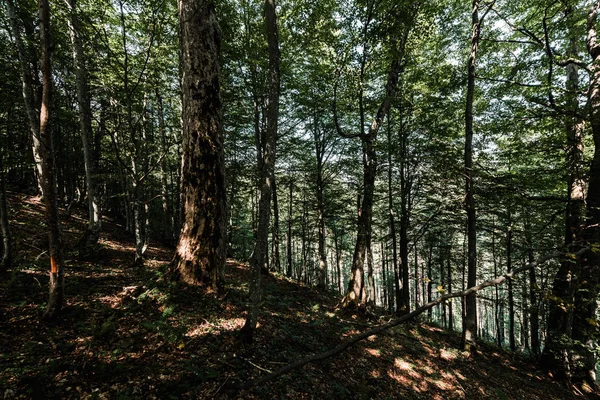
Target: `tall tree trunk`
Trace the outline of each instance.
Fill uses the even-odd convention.
[[[266,116],[266,128],[264,140],[260,140],[263,144],[262,158],[260,167],[260,196],[258,226],[255,245],[250,264],[251,268],[250,297],[251,305],[245,323],[240,332],[243,341],[251,343],[256,328],[259,310],[260,294],[260,273],[267,260],[266,254],[270,212],[270,203],[272,196],[272,185],[273,181],[278,129],[279,98],[280,86],[280,54],[275,0],[265,0],[264,6],[265,14],[266,32],[269,57],[269,92]]]
[[[272,237],[271,268],[277,271],[277,272],[281,272],[281,266],[279,245],[280,239],[279,230],[279,210],[276,180],[275,174],[273,174],[272,198],[273,202],[273,216]]]
[[[88,225],[86,230],[80,243],[80,248],[84,253],[87,248],[96,244],[99,238],[100,226],[100,212],[96,194],[96,186],[94,180],[94,170],[91,139],[92,141],[92,135],[91,110],[88,89],[87,77],[85,65],[85,56],[81,39],[77,11],[76,0],[68,0],[67,4],[69,8],[69,24],[75,70],[77,99],[84,162],[86,189],[88,200]]]
[[[161,191],[161,198],[163,218],[163,224],[161,232],[162,238],[166,243],[172,244],[173,236],[173,221],[169,206],[168,185],[167,154],[169,150],[167,139],[166,129],[164,115],[163,100],[158,88],[155,88],[155,93],[157,104],[157,111],[158,117],[161,148],[162,153],[160,163]]]
[[[585,221],[585,200],[583,123],[578,116],[579,110],[579,78],[578,67],[572,63],[566,66],[566,106],[568,114],[565,118],[565,127],[567,143],[568,189],[568,199],[565,222],[565,246],[568,252],[577,252],[581,247],[582,232]],[[540,363],[546,370],[551,371],[556,379],[567,379],[571,376],[570,344],[572,340],[571,334],[573,317],[574,287],[573,278],[580,266],[568,259],[562,261],[554,278],[552,289],[552,298],[556,301],[548,302],[549,312],[547,322],[547,337]],[[575,58],[579,56],[577,35],[569,29],[569,43],[566,56]],[[566,11],[567,16],[574,11],[570,6]]]
[[[530,268],[529,273],[529,296],[530,306],[529,315],[531,331],[531,349],[534,356],[539,357],[541,351],[539,327],[539,305],[537,296],[538,284],[537,286],[536,268]],[[534,255],[532,233],[531,225],[528,217],[526,215],[525,222],[525,230],[527,245],[528,262],[531,264],[535,261]]]
[[[288,222],[287,243],[287,264],[286,277],[291,278],[293,274],[293,268],[292,245],[292,221],[293,199],[293,182],[290,178],[289,187],[289,194],[288,215],[288,219],[287,224]]]
[[[468,259],[467,287],[472,287],[476,285],[477,279],[476,221],[476,213],[473,189],[473,151],[472,147],[473,137],[473,103],[475,87],[475,65],[480,34],[481,24],[478,13],[479,7],[479,0],[472,0],[472,34],[470,55],[468,61],[468,75],[465,120],[465,166],[464,170],[465,180],[465,205],[467,217]],[[465,313],[461,347],[465,350],[469,350],[475,345],[477,336],[477,309],[476,294],[474,293],[465,298]]]
[[[419,272],[419,258],[417,250],[417,240],[415,237],[414,248],[414,266],[415,276],[414,280],[415,282],[415,289],[414,298],[415,308],[419,308],[420,304],[420,290],[419,279],[420,281]]]
[[[402,37],[394,39],[394,55],[387,78],[385,89],[385,97],[379,107],[375,117],[367,132],[364,132],[364,111],[362,105],[363,97],[362,88],[359,97],[361,113],[361,124],[358,136],[361,140],[362,148],[363,176],[363,189],[362,202],[359,209],[356,244],[354,249],[350,281],[346,294],[342,302],[342,306],[348,308],[364,306],[366,299],[363,293],[365,289],[364,274],[364,265],[367,249],[371,241],[371,234],[373,197],[377,167],[376,141],[378,132],[386,115],[387,115],[392,101],[396,96],[398,81],[402,68],[402,62],[404,58],[405,47],[411,27],[406,24]],[[334,111],[334,122],[339,135],[345,137],[351,137],[344,133],[339,125],[336,113]],[[363,59],[363,68],[365,62]]]
[[[367,280],[368,285],[367,288],[367,304],[371,306],[376,306],[376,292],[374,274],[374,265],[373,254],[371,244],[369,244],[367,251],[367,267],[368,265]]]
[[[588,15],[587,28],[587,49],[592,59],[589,92],[590,116],[594,146],[594,153],[589,174],[589,183],[587,196],[585,229],[582,235],[589,249],[581,258],[581,270],[575,295],[573,322],[573,341],[577,344],[573,352],[573,380],[585,393],[590,393],[597,388],[596,371],[598,355],[595,349],[599,336],[597,313],[600,284],[600,258],[597,251],[600,241],[600,231],[598,227],[600,223],[600,44],[596,41],[597,34],[596,25],[600,1],[593,2]]]
[[[451,256],[451,248],[449,245],[446,260],[447,284],[447,289],[448,293],[452,293],[453,288],[452,287],[452,279]],[[448,330],[453,330],[454,329],[453,306],[453,302],[448,302]]]
[[[316,179],[317,214],[318,236],[319,270],[318,286],[321,290],[326,288],[325,277],[327,273],[326,244],[325,217],[324,189],[323,170],[323,165],[325,154],[325,133],[320,131],[317,115],[315,111],[313,132],[316,160],[316,170],[317,174]]]
[[[0,231],[2,239],[2,256],[0,260],[0,271],[4,271],[12,266],[12,238],[9,226],[7,200],[5,185],[5,177],[2,156],[2,150],[0,147]]]
[[[40,114],[39,138],[42,161],[42,178],[46,211],[46,217],[49,233],[50,277],[49,299],[43,318],[52,319],[61,311],[64,297],[64,270],[59,215],[56,190],[55,175],[55,159],[52,136],[50,128],[50,121],[52,114],[52,81],[51,58],[50,13],[48,0],[39,0],[40,32],[42,50],[41,57],[42,81],[43,87]]]
[[[30,67],[30,63],[35,65],[37,61],[29,59],[21,34],[18,23],[16,11],[14,5],[13,0],[7,0],[6,2],[11,28],[18,54],[21,75],[22,93],[31,133],[32,149],[35,166],[37,188],[40,195],[44,198],[44,185],[42,177],[42,152],[40,140],[40,121],[39,94],[39,83],[37,71],[31,71]]]
[[[514,351],[516,350],[515,332],[515,317],[514,294],[513,283],[512,279],[508,279],[508,296],[509,318],[509,345],[511,350]],[[511,213],[508,209],[507,229],[506,240],[506,255],[507,271],[509,274],[512,270],[512,222]]]
[[[226,192],[224,172],[221,102],[219,80],[220,31],[213,1],[179,0],[180,39],[182,59],[182,106],[183,134],[181,176],[182,225],[175,255],[171,267],[174,277],[190,284],[207,284],[218,290],[222,282],[226,253]]]
[[[397,242],[393,196],[392,177],[393,166],[392,151],[392,134],[390,114],[388,110],[387,139],[388,151],[387,155],[388,159],[388,174],[387,178],[388,188],[389,225],[392,248],[392,263],[394,274],[394,289],[397,314],[401,314],[402,296],[402,285],[403,283],[400,278],[398,262],[397,247]]]

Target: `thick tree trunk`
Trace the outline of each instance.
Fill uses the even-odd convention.
[[[94,180],[94,170],[91,139],[92,141],[92,135],[91,112],[90,103],[85,65],[85,56],[79,30],[79,23],[77,13],[76,0],[68,0],[67,4],[69,8],[69,25],[75,70],[77,98],[84,162],[86,190],[88,199],[88,226],[80,243],[80,249],[85,253],[86,249],[94,245],[98,242],[100,229],[100,211],[96,193],[96,186]]]
[[[265,12],[266,32],[269,54],[269,92],[266,116],[266,130],[264,140],[262,140],[262,159],[260,163],[260,196],[258,226],[254,251],[250,262],[251,270],[250,297],[251,305],[245,323],[240,332],[243,341],[251,343],[256,328],[259,310],[260,294],[260,273],[267,260],[267,245],[270,214],[270,204],[272,196],[272,186],[274,174],[278,128],[279,99],[280,85],[280,56],[277,21],[275,0],[265,0],[264,7]]]
[[[475,87],[475,64],[479,40],[481,24],[478,14],[479,0],[472,0],[472,32],[470,56],[468,62],[468,74],[465,119],[465,189],[465,204],[467,217],[468,259],[467,287],[475,286],[477,281],[476,221],[476,213],[473,189],[473,151],[472,147],[473,135],[473,102]],[[477,336],[477,309],[476,294],[474,293],[466,297],[462,341],[462,348],[469,351],[475,344]]]
[[[226,253],[226,191],[224,173],[221,102],[219,80],[219,59],[221,35],[213,1],[179,0],[179,15],[183,78],[182,83],[182,105],[183,135],[181,177],[182,226],[175,256],[171,264],[174,277],[189,284],[207,284],[218,290],[222,282]]]
[[[50,127],[50,120],[52,113],[52,81],[51,58],[50,15],[48,0],[39,0],[40,26],[40,33],[42,50],[41,57],[43,91],[40,114],[39,138],[42,161],[42,179],[44,191],[44,199],[46,210],[46,218],[49,231],[50,283],[49,298],[47,307],[43,318],[52,319],[61,311],[64,297],[64,270],[59,216],[55,180],[55,163],[53,143]]]

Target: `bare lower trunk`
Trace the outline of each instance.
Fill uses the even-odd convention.
[[[53,143],[50,125],[52,98],[52,80],[51,61],[50,14],[48,0],[39,0],[40,24],[40,32],[42,48],[42,56],[41,60],[42,68],[43,87],[40,117],[39,139],[41,144],[42,166],[42,179],[44,190],[44,199],[46,210],[46,218],[49,231],[50,280],[49,298],[47,308],[44,314],[44,318],[49,319],[55,318],[62,308],[64,296],[64,270],[59,216],[55,182],[55,164]]]

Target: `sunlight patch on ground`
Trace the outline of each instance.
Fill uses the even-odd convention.
[[[456,359],[458,355],[457,355],[456,351],[452,350],[444,349],[440,349],[440,358],[447,361],[452,361]]]
[[[381,351],[378,349],[377,349],[368,348],[364,350],[369,354],[375,357],[380,357],[381,355]]]
[[[194,327],[189,330],[185,335],[185,336],[193,338],[194,337],[203,336],[209,333],[217,334],[222,331],[234,331],[239,329],[243,326],[245,322],[245,318],[233,318],[225,320],[218,324],[213,324],[206,320],[203,324]]]

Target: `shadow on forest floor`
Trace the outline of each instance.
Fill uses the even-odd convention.
[[[236,332],[244,324],[249,272],[246,265],[232,261],[227,264],[225,290],[221,296],[199,288],[173,284],[161,279],[172,253],[167,249],[151,245],[145,267],[130,268],[134,249],[132,240],[121,227],[110,221],[104,222],[100,252],[94,261],[79,262],[70,251],[85,226],[82,214],[71,215],[63,225],[67,247],[66,304],[61,318],[55,323],[42,323],[39,318],[44,308],[47,294],[47,255],[44,251],[45,234],[39,223],[43,219],[42,206],[36,198],[12,194],[10,198],[11,227],[15,238],[16,268],[0,277],[0,395],[5,398],[74,399],[205,398],[450,399],[564,399],[577,397],[569,389],[552,382],[519,356],[485,345],[479,355],[471,356],[456,350],[460,337],[433,326],[415,323],[398,327],[364,341],[339,356],[317,365],[310,365],[250,391],[234,394],[225,392],[226,383],[255,379],[292,361],[330,349],[345,339],[375,324],[360,316],[335,309],[339,298],[276,276],[264,276],[262,312],[253,348],[245,347],[238,341]]]

